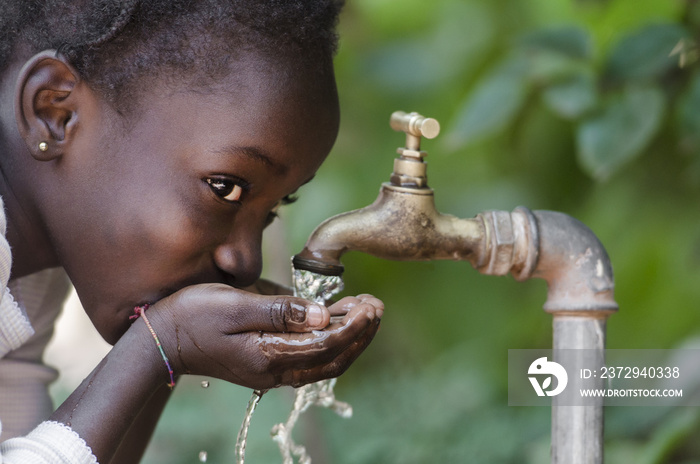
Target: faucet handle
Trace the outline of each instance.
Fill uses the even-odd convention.
[[[401,111],[397,111],[391,114],[390,123],[391,128],[397,131],[406,133],[406,146],[402,155],[422,159],[425,153],[420,152],[420,138],[423,137],[431,139],[436,138],[440,131],[440,126],[438,120],[431,118],[427,118],[415,112],[407,113]]]
[[[433,191],[428,188],[427,182],[426,165],[422,160],[427,154],[420,150],[421,137],[434,138],[439,134],[440,128],[438,121],[432,118],[427,118],[415,112],[408,113],[397,111],[391,115],[390,125],[393,130],[406,133],[406,146],[396,150],[401,157],[394,159],[394,170],[390,178],[391,186],[416,189],[424,191]]]

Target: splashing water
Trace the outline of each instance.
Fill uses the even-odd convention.
[[[313,405],[331,409],[343,418],[350,418],[352,414],[352,407],[346,403],[337,401],[333,390],[337,379],[330,379],[306,385],[296,389],[294,405],[286,422],[275,425],[271,431],[272,438],[278,444],[283,460],[283,464],[294,464],[294,457],[298,458],[299,464],[310,464],[311,460],[306,451],[305,447],[294,442],[292,435],[293,429],[301,414]],[[343,282],[340,276],[327,276],[303,270],[293,269],[293,280],[295,295],[322,304],[343,289]]]
[[[283,464],[294,464],[294,457],[298,458],[299,464],[310,464],[311,460],[304,446],[294,442],[292,435],[293,430],[301,414],[307,410],[312,405],[331,409],[343,418],[350,418],[352,414],[352,408],[349,404],[335,400],[334,387],[337,379],[330,379],[306,385],[296,389],[293,407],[286,422],[275,425],[271,431],[272,438],[278,444],[283,460]],[[293,275],[294,295],[309,300],[323,304],[334,295],[343,290],[343,282],[341,276],[327,276],[303,270],[293,269]],[[237,437],[236,448],[236,464],[244,464],[247,437],[252,415],[264,392],[255,390],[249,402],[245,416]]]
[[[294,296],[300,297],[312,301],[323,304],[332,297],[343,290],[343,279],[339,276],[328,276],[304,270],[293,269],[293,277]]]
[[[208,453],[205,451],[200,451],[199,456],[199,461],[203,463],[206,462],[207,462],[208,457]]]
[[[283,460],[283,464],[294,464],[294,457],[298,458],[299,464],[311,464],[311,459],[304,446],[294,442],[292,435],[293,430],[301,414],[305,412],[312,405],[331,409],[343,418],[352,418],[352,407],[348,404],[337,400],[333,390],[337,379],[329,379],[300,387],[295,390],[295,401],[291,412],[286,422],[275,425],[271,431],[272,438],[278,444]]]

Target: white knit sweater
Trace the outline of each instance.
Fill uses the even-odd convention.
[[[40,422],[49,416],[52,406],[47,391],[48,384],[56,378],[56,371],[42,363],[43,351],[51,336],[55,319],[60,311],[61,302],[65,298],[68,281],[62,270],[53,269],[9,282],[12,258],[9,244],[5,238],[6,222],[2,200],[0,200],[0,441],[6,439],[0,446],[0,464],[92,464],[98,462],[83,439],[66,425],[51,421]],[[32,428],[25,436],[16,436]],[[3,437],[3,424],[5,420],[5,432]]]

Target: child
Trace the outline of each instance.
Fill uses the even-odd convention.
[[[261,296],[240,289],[246,287],[260,288],[262,230],[274,219],[277,208],[313,177],[335,140],[338,127],[338,103],[332,66],[339,2],[331,0],[147,0],[37,1],[13,0],[0,5],[0,192],[5,210],[0,225],[0,275],[0,358],[0,417],[5,441],[0,447],[0,463],[133,463],[139,460],[177,376],[189,373],[211,376],[256,389],[303,384],[341,375],[375,336],[384,304],[369,295],[346,298],[327,308],[290,296]],[[44,387],[56,375],[40,361],[66,286],[60,267],[65,269],[96,329],[114,348],[68,399],[51,416]],[[331,316],[344,316],[341,323],[329,324]]]

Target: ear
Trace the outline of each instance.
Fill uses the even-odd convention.
[[[83,91],[85,86],[76,70],[63,58],[53,50],[47,50],[37,54],[27,61],[20,72],[15,89],[15,115],[19,131],[33,157],[41,161],[47,161],[59,158],[68,150],[73,140],[80,121],[81,87]]]

